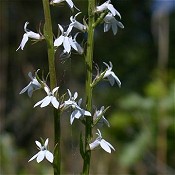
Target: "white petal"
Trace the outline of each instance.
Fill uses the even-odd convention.
[[[38,151],[37,162],[39,163],[44,159],[45,155],[45,151],[40,151],[39,153]]]
[[[52,94],[54,94],[59,88],[60,87],[56,87],[52,90]]]
[[[115,74],[116,73],[112,72],[111,75],[116,81],[119,87],[121,87],[121,83],[119,79]]]
[[[56,109],[58,109],[59,105],[59,103],[56,98],[57,97],[52,96],[51,101],[51,102]]]
[[[67,89],[70,99],[72,96],[71,91],[68,89]]]
[[[78,97],[78,93],[76,91],[74,94],[74,100]]]
[[[114,77],[110,74],[111,75],[107,76],[108,79],[112,87],[114,85],[115,81]]]
[[[74,110],[71,115],[74,117],[72,118],[76,118],[79,119],[82,115],[81,111],[79,110]]]
[[[90,149],[91,150],[92,150],[100,145],[100,141],[99,140],[95,140],[95,141],[90,144],[89,143]]]
[[[43,100],[43,101],[40,107],[42,108],[47,106],[51,101],[52,96],[46,96]]]
[[[50,93],[50,89],[46,86],[45,85],[44,89],[48,96]]]
[[[58,26],[60,30],[62,33],[62,35],[64,31],[62,26],[59,24],[58,25]]]
[[[32,161],[33,160],[38,157],[38,153],[34,155],[28,162]]]
[[[103,138],[100,142],[100,145],[106,152],[111,153],[111,150],[109,146]]]
[[[58,46],[57,47],[61,45],[62,44],[64,40],[64,36],[62,35],[54,41],[54,46]]]
[[[77,52],[78,50],[75,43],[73,42],[72,37],[69,37],[69,42],[73,49],[74,48]]]
[[[109,23],[104,23],[104,32],[108,32],[111,26],[111,24]]]
[[[112,23],[112,30],[114,35],[116,35],[118,30],[118,28],[116,24],[114,23]]]
[[[97,129],[98,133],[96,133],[101,139],[102,137],[101,133],[99,129]]]
[[[67,37],[65,37],[63,43],[63,44],[65,51],[69,53],[71,49],[70,43],[69,42],[69,38]]]
[[[27,32],[28,37],[30,38],[39,40],[41,38],[40,34],[30,31],[31,32]]]
[[[73,26],[71,25],[70,24],[67,30],[65,35],[68,36],[69,34],[72,30]]]
[[[22,51],[25,45],[28,40],[28,35],[25,33],[23,36],[22,40],[19,47],[18,47],[16,51],[19,50],[20,47]]]
[[[43,99],[41,100],[34,105],[34,108],[44,102],[42,101],[45,99]]]
[[[83,115],[87,116],[91,116],[91,113],[89,111],[83,110]]]
[[[121,22],[117,21],[117,25],[121,28],[124,28],[124,26]]]
[[[53,163],[53,155],[50,151],[46,150],[45,153],[46,158],[49,162]]]
[[[27,34],[27,31],[28,33],[27,26],[29,23],[30,22],[25,22],[24,26],[24,30]]]
[[[73,4],[72,0],[66,0],[66,1],[70,7],[71,8],[73,8],[74,4]]]
[[[41,149],[42,147],[41,143],[39,141],[35,141],[36,145]]]
[[[109,4],[107,7],[112,14],[113,16],[118,15],[121,19],[121,16],[119,12],[114,8],[112,4]]]
[[[109,143],[110,142],[105,141],[109,146],[111,148],[115,151],[114,147]]]
[[[47,148],[49,139],[47,138],[44,144],[44,147]]]
[[[28,85],[21,90],[19,94],[21,94],[27,91],[29,87],[31,84],[30,82]]]
[[[78,105],[81,106],[82,101],[82,97],[80,100],[79,98]]]
[[[110,68],[108,64],[104,62],[102,63],[106,65],[108,69]]]

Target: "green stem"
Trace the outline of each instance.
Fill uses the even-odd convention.
[[[93,28],[94,20],[95,0],[89,0],[88,3],[88,34],[87,47],[87,51],[85,60],[86,64],[86,100],[87,110],[91,112],[92,108],[92,86],[91,88],[92,80],[92,69],[93,55],[94,37],[94,26]],[[88,175],[89,173],[90,166],[91,152],[89,148],[89,144],[91,140],[92,134],[92,124],[93,122],[92,117],[86,117],[85,132],[85,150],[83,160],[84,158],[83,169],[83,174]]]
[[[56,87],[57,85],[56,78],[56,74],[54,58],[55,58],[53,40],[52,23],[51,19],[50,10],[49,0],[42,0],[43,4],[44,13],[45,19],[44,32],[44,36],[47,43],[48,54],[48,58],[50,77],[50,88],[52,89]],[[59,175],[60,173],[61,162],[60,143],[61,130],[60,127],[60,111],[59,111],[54,108],[54,133],[55,141],[54,160],[53,166],[54,170],[54,175]]]

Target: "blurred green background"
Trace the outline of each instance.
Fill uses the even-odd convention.
[[[175,0],[169,0],[165,1],[161,0],[113,0],[112,3],[121,14],[122,18],[121,22],[124,24],[125,28],[119,30],[115,37],[111,30],[107,33],[103,33],[103,25],[99,26],[95,32],[94,59],[94,67],[97,63],[100,69],[105,67],[102,62],[107,62],[112,61],[114,67],[114,71],[120,79],[122,83],[122,87],[118,89],[117,85],[111,88],[108,82],[102,82],[95,87],[93,97],[93,105],[99,108],[103,105],[106,107],[111,106],[105,115],[111,124],[110,128],[105,127],[101,129],[103,137],[113,145],[117,150],[110,155],[101,149],[92,151],[91,174],[142,175],[168,175],[175,174],[175,77],[175,4]],[[39,68],[44,71],[46,76],[48,72],[46,45],[44,41],[33,45],[30,41],[26,44],[24,51],[15,52],[21,41],[24,32],[22,27],[26,21],[30,22],[28,28],[34,31],[38,31],[40,24],[43,26],[44,20],[41,0],[36,1],[32,0],[1,0],[0,3],[0,43],[1,47],[0,56],[0,164],[0,175],[48,174],[52,174],[52,166],[46,161],[39,164],[34,161],[28,163],[28,161],[37,151],[34,141],[36,140],[49,138],[49,147],[51,151],[54,149],[53,140],[53,124],[52,111],[50,107],[44,108],[33,108],[33,105],[45,95],[43,92],[36,92],[31,99],[26,94],[19,95],[20,90],[28,84],[29,80],[27,75],[29,71],[33,71]],[[65,174],[80,174],[82,166],[82,160],[79,151],[79,133],[83,128],[80,123],[76,120],[71,127],[69,121],[70,112],[66,112],[62,117],[62,169]],[[60,91],[65,92],[68,87],[72,92],[78,91],[80,97],[84,97],[85,69],[83,57],[72,53],[71,58],[64,60],[59,59],[60,49],[56,54],[56,64],[58,75],[58,84],[61,85]],[[54,33],[57,37],[57,24],[68,25],[71,13],[67,5],[60,7],[51,7],[54,30]],[[81,22],[83,17],[87,15],[87,0],[74,0],[75,5],[80,8],[83,13],[78,18]],[[79,40],[86,39],[86,35],[80,35]]]

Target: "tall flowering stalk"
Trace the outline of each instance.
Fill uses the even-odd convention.
[[[94,37],[94,28],[93,26],[95,18],[95,0],[89,0],[88,3],[88,33],[87,46],[87,50],[85,59],[86,73],[86,100],[87,110],[91,111],[92,109],[92,86],[91,88],[92,80],[92,67],[93,55]],[[92,138],[92,126],[93,120],[91,117],[87,117],[86,119],[85,130],[85,152],[83,157],[84,161],[83,168],[83,174],[89,174],[90,165],[91,153],[90,149],[89,148],[89,144]]]
[[[121,17],[120,13],[115,9],[110,0],[108,0],[104,3],[96,7],[96,0],[88,0],[88,24],[85,20],[81,24],[76,18],[81,12],[71,16],[70,19],[70,23],[66,30],[60,23],[58,26],[60,33],[58,37],[53,41],[52,21],[50,11],[50,5],[61,4],[67,4],[73,13],[74,9],[79,10],[74,4],[72,0],[50,0],[42,0],[45,20],[43,34],[33,32],[27,29],[28,22],[25,23],[24,27],[25,33],[17,50],[23,50],[25,45],[29,38],[33,39],[37,41],[45,40],[47,44],[48,62],[50,81],[49,85],[47,84],[47,80],[41,79],[38,75],[38,70],[36,71],[34,77],[30,71],[29,76],[31,80],[29,84],[21,90],[20,94],[27,92],[30,98],[35,90],[44,90],[46,94],[44,98],[36,103],[34,107],[40,106],[42,108],[49,106],[53,108],[54,130],[54,154],[48,150],[48,143],[49,139],[47,139],[43,142],[35,141],[36,145],[38,146],[39,152],[32,157],[29,162],[35,159],[39,163],[45,158],[51,163],[53,164],[54,174],[55,175],[63,174],[61,172],[61,150],[60,146],[61,134],[60,121],[61,113],[71,107],[72,111],[70,115],[70,125],[72,125],[74,120],[79,120],[84,124],[85,128],[84,137],[80,133],[80,151],[83,161],[82,174],[88,175],[90,171],[91,151],[97,147],[100,147],[108,153],[116,150],[107,140],[103,139],[100,129],[105,123],[110,128],[110,124],[104,116],[109,107],[102,106],[99,110],[92,111],[93,88],[103,79],[107,79],[112,87],[116,82],[120,88],[121,84],[120,80],[112,70],[113,67],[112,62],[107,63],[103,62],[107,68],[101,72],[97,69],[97,74],[95,78],[92,77],[94,44],[94,31],[96,27],[102,23],[104,23],[104,32],[108,32],[112,28],[113,33],[115,36],[119,28],[124,28],[123,24],[119,21],[115,19],[115,16]],[[72,53],[71,54],[72,49],[82,56],[85,49],[86,84],[85,82],[86,106],[82,108],[82,98],[78,99],[78,92],[75,92],[72,96],[71,90],[67,87],[67,94],[60,95],[58,91],[57,80],[55,66],[55,51],[62,46],[63,50],[59,57],[64,57],[64,59],[68,59]],[[77,35],[82,32],[88,35],[86,47],[82,47],[76,40]],[[93,142],[93,134],[92,129],[96,127],[98,136]],[[74,27],[78,31],[73,37],[71,34]]]
[[[56,79],[55,61],[54,46],[53,40],[52,23],[50,11],[50,5],[48,0],[42,0],[43,4],[44,16],[45,16],[44,33],[45,39],[47,43],[48,55],[49,68],[50,76],[50,85],[51,89],[55,89],[53,88],[56,87],[57,84]],[[53,165],[54,169],[54,175],[56,175],[60,174],[61,161],[60,142],[61,136],[60,117],[60,111],[54,108],[53,110],[54,116],[54,135],[55,139],[54,143],[55,143],[54,157],[54,161]]]

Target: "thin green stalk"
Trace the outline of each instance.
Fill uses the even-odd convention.
[[[44,13],[45,19],[44,32],[44,36],[47,43],[48,54],[48,58],[50,77],[50,88],[52,89],[56,87],[57,85],[56,78],[56,74],[54,58],[55,58],[54,51],[53,39],[52,24],[50,12],[50,9],[49,0],[42,0],[43,4]],[[54,170],[54,175],[59,175],[60,173],[61,161],[60,142],[61,131],[60,126],[60,111],[59,111],[54,108],[54,133],[55,141],[54,160],[53,166]]]
[[[89,0],[88,3],[88,34],[87,47],[87,51],[85,60],[86,68],[86,100],[87,110],[90,111],[91,111],[92,107],[92,86],[91,88],[92,80],[92,69],[93,55],[94,37],[94,30],[93,26],[94,22],[94,16],[95,4],[95,0]],[[90,166],[91,152],[89,148],[89,144],[91,140],[92,134],[92,117],[86,117],[85,132],[85,150],[83,158],[84,159],[83,168],[83,174],[88,175],[89,173]]]

